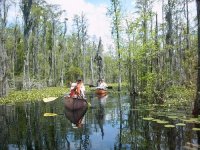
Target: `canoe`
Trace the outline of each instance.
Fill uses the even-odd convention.
[[[103,98],[107,96],[107,91],[106,93],[98,94],[95,95],[100,99]]]
[[[65,109],[66,108],[69,110],[76,110],[84,108],[82,107],[87,107],[88,105],[87,101],[85,100],[87,99],[74,98],[66,96],[64,98]]]
[[[80,121],[84,116],[87,111],[87,107],[82,107],[84,108],[72,111],[67,109],[65,109],[65,116],[70,122],[74,124],[78,124]]]
[[[104,94],[103,95],[107,94],[107,90],[101,89],[96,89],[96,94],[100,95]]]

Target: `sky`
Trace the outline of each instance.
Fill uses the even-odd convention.
[[[80,15],[83,12],[85,15],[88,21],[88,34],[92,39],[95,35],[98,40],[100,36],[101,37],[103,42],[104,47],[108,47],[110,43],[114,42],[113,41],[111,35],[111,30],[110,25],[111,27],[110,21],[108,16],[106,16],[107,10],[110,0],[55,0],[45,0],[48,2],[46,3],[55,4],[55,3],[61,5],[61,9],[66,10],[66,15],[68,19],[68,28],[69,30],[73,29],[71,28],[74,15],[76,14]]]
[[[113,40],[111,36],[111,22],[108,16],[106,16],[107,10],[109,8],[110,4],[110,0],[45,0],[49,3],[54,4],[60,4],[62,9],[66,10],[67,14],[66,13],[68,20],[68,25],[71,26],[72,24],[73,17],[76,13],[80,15],[83,11],[86,16],[88,20],[89,27],[88,29],[88,33],[92,38],[94,35],[98,38],[97,39],[101,36],[104,46],[105,47],[109,47],[109,44],[113,44]],[[122,0],[123,3],[122,7],[123,5],[122,11],[125,10],[130,12],[132,11],[133,13],[134,7],[133,0]],[[156,11],[158,14],[158,19],[161,23],[162,18],[161,13],[162,15],[161,0],[157,0],[154,5],[153,11]],[[195,3],[189,7],[192,10],[194,10]]]
[[[110,0],[46,0],[47,3],[52,4],[59,4],[62,10],[66,10],[66,12],[63,17],[64,18],[68,17],[68,33],[71,33],[72,27],[72,23],[74,15],[76,14],[80,15],[83,11],[88,21],[88,33],[91,38],[95,36],[97,40],[100,36],[102,39],[103,44],[104,46],[105,51],[106,50],[111,46],[109,45],[113,46],[113,39],[111,35],[111,22],[110,18],[106,15],[107,11],[107,10],[110,6]],[[129,12],[133,12],[134,11],[134,7],[133,0],[121,0],[123,1],[123,5],[122,11],[125,10]],[[154,11],[158,12],[158,18],[161,22],[161,11],[162,13],[161,6],[162,6],[160,1],[160,4],[158,0],[157,1],[154,6]],[[194,3],[189,6],[189,7],[191,11],[189,12],[193,12],[196,11],[195,7],[195,3]],[[17,11],[9,11],[10,15],[11,16],[15,16],[16,12]],[[130,14],[132,18],[132,14],[128,13]]]

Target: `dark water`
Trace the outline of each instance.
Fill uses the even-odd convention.
[[[194,124],[188,124],[184,127],[166,128],[162,125],[151,121],[146,121],[141,118],[148,116],[149,111],[145,111],[135,110],[139,102],[139,99],[134,99],[126,95],[113,95],[109,94],[108,96],[101,99],[96,97],[95,95],[87,95],[88,99],[92,106],[85,111],[75,113],[73,112],[67,112],[64,107],[63,98],[61,98],[53,102],[45,103],[43,101],[34,103],[26,103],[18,105],[4,105],[0,106],[0,150],[12,150],[25,149],[29,150],[33,149],[38,150],[67,150],[65,149],[78,150],[84,149],[93,150],[112,150],[116,149],[129,150],[178,150],[191,148],[195,149],[200,137],[198,132],[190,130],[194,127]],[[52,117],[45,117],[44,113],[55,113],[59,115]],[[81,118],[81,123],[76,126],[74,120]]]

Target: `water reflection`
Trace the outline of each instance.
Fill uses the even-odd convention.
[[[87,110],[87,107],[83,107],[82,109],[74,110],[74,111],[66,109],[65,110],[65,114],[66,118],[70,120],[72,124],[73,127],[79,127],[77,128],[82,127],[83,123],[83,119],[85,114]]]
[[[130,97],[126,95],[119,95],[121,94],[114,95],[110,94],[105,97],[98,98],[95,94],[91,94],[90,97],[88,95],[88,101],[92,104],[91,108],[81,110],[77,112],[70,112],[65,109],[63,99],[61,98],[53,102],[47,103],[42,102],[30,103],[25,103],[17,105],[4,105],[0,106],[0,150],[25,149],[33,149],[38,150],[45,149],[52,150],[81,149],[102,150],[127,149],[134,150],[141,149],[160,150],[164,149],[169,150],[171,149],[176,150],[187,148],[199,148],[198,144],[200,143],[200,131],[192,131],[192,127],[197,127],[200,125],[188,124],[184,127],[166,128],[161,124],[157,124],[156,122],[143,120],[142,118],[152,113],[152,111],[139,109],[138,108],[142,101],[137,97]],[[59,115],[52,117],[45,117],[43,113],[54,113]],[[73,125],[77,124],[81,119],[82,124],[80,128],[74,128]],[[168,120],[170,124],[176,124],[180,120]],[[166,119],[166,116],[163,116],[162,119]]]
[[[106,104],[106,102],[108,95],[104,95],[102,96],[98,96],[98,103],[97,110],[95,115],[99,126],[100,127],[102,139],[103,139],[104,135],[104,131],[103,127],[105,120],[105,108],[104,108]]]

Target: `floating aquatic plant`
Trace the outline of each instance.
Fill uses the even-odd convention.
[[[181,123],[177,123],[176,126],[185,126],[187,124]]]
[[[193,131],[200,131],[200,128],[192,128]]]
[[[157,120],[157,123],[160,124],[167,124],[168,122],[169,121],[161,120]]]
[[[196,118],[192,118],[188,119],[183,119],[182,121],[186,122],[187,123],[199,123],[198,119]]]
[[[167,124],[169,125],[164,125],[164,127],[169,128],[174,128],[176,126],[172,125],[171,125]]]
[[[153,119],[152,121],[156,122],[161,120],[159,119]]]
[[[179,117],[175,116],[168,116],[168,118],[173,119],[177,119]]]
[[[0,102],[1,104],[10,103],[17,103],[31,101],[41,101],[43,98],[48,97],[58,97],[62,96],[69,91],[69,89],[65,87],[47,87],[49,88],[38,89],[34,89],[27,91],[24,90],[20,91],[11,91],[7,97],[1,98],[0,97]]]
[[[147,118],[143,118],[141,119],[149,121],[155,119],[151,117]]]

